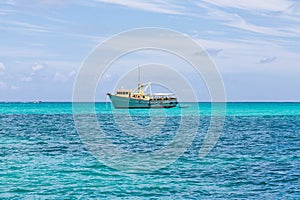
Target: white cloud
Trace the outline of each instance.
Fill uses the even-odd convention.
[[[15,90],[19,89],[19,87],[14,85],[13,84],[10,88],[12,89],[10,90]]]
[[[12,58],[21,57],[25,57],[29,58],[38,57],[55,57],[59,56],[59,55],[51,53],[52,52],[47,52],[42,49],[29,48],[22,46],[15,47],[9,46],[0,46],[0,55],[6,57],[14,57]],[[1,26],[0,28],[1,30]]]
[[[34,2],[42,5],[51,6],[59,6],[63,5],[67,2],[69,1],[63,0],[41,0],[43,1],[39,0],[31,0]]]
[[[23,22],[19,20],[0,20],[0,23],[5,26],[1,26],[0,29],[3,30],[9,30],[18,31],[22,30],[23,31],[33,32],[44,33],[49,32],[51,31],[47,29],[46,26],[42,26],[31,23],[25,22]]]
[[[287,0],[263,0],[265,1],[259,0],[233,0],[235,1],[229,0],[203,0],[204,2],[218,6],[223,8],[225,7],[236,8],[246,10],[266,11],[273,12],[277,12],[281,11],[283,12],[288,10],[293,4],[291,1]]]
[[[31,82],[33,80],[32,77],[28,76],[25,76],[20,79],[22,82]]]
[[[7,86],[6,83],[0,81],[0,89],[2,89],[6,87]]]
[[[276,60],[278,58],[276,57],[264,57],[266,58],[262,58],[260,61],[261,65],[262,64],[270,63]]]
[[[70,79],[76,75],[76,71],[74,69],[73,71],[69,71],[71,72],[65,74],[60,72],[56,72],[54,76],[53,80],[57,82],[66,82],[70,80]]]
[[[8,9],[1,9],[0,7],[0,15],[7,15],[14,12],[14,10]]]
[[[221,53],[213,58],[216,65],[219,70],[223,73],[256,73],[265,72],[271,70],[275,73],[279,74],[283,72],[288,73],[299,73],[300,69],[295,61],[299,60],[300,54],[289,50],[284,46],[277,44],[272,41],[264,40],[251,40],[247,39],[223,40],[222,39],[216,40],[205,40],[198,38],[193,39],[202,46],[203,46],[207,49],[209,54],[209,49],[222,49]],[[267,68],[262,68],[262,64],[266,64],[268,63],[273,63]]]
[[[33,71],[37,71],[41,70],[45,68],[45,66],[40,64],[38,64],[32,67],[32,69]]]
[[[300,2],[295,2],[290,8],[289,7],[290,11],[298,15],[300,14]]]
[[[27,0],[27,2],[26,6],[41,6],[49,8],[56,7],[60,7],[65,6],[71,3],[75,3],[81,5],[81,0],[74,1],[74,2],[67,0]],[[82,0],[85,1],[87,0]]]
[[[171,3],[165,0],[157,0],[153,1],[141,0],[113,0],[115,1],[107,0],[95,0],[98,2],[107,3],[116,4],[124,6],[133,8],[147,11],[154,12],[169,14],[183,14],[183,12],[179,11],[184,7],[174,4],[174,2]]]
[[[66,82],[68,79],[68,77],[63,74],[59,72],[56,72],[54,76],[53,80],[57,82]]]
[[[220,53],[221,51],[222,53],[223,49],[217,49],[209,48],[208,50],[207,48],[207,53],[211,56],[218,56]]]
[[[70,72],[69,71],[68,77],[70,77],[70,78],[76,75],[76,71],[74,70]]]
[[[225,25],[233,27],[240,29],[262,34],[268,35],[279,36],[297,36],[300,34],[298,33],[295,34],[295,31],[297,32],[297,30],[295,30],[289,29],[291,28],[286,29],[271,27],[265,27],[259,26],[252,24],[248,23],[248,22],[238,15],[236,13],[235,18],[236,19],[233,19],[229,22],[224,23]]]
[[[0,62],[0,75],[4,74],[4,72],[6,68],[4,64]]]
[[[239,8],[243,6],[240,6],[230,3],[225,4],[225,2],[216,0],[214,3],[218,2],[219,7],[216,7],[209,4],[207,6],[204,2],[195,4],[199,7],[205,8],[208,12],[205,18],[208,18],[210,20],[218,20],[222,24],[229,27],[233,27],[245,31],[272,36],[287,37],[299,37],[300,33],[300,27],[299,23],[295,22],[295,17],[290,16],[286,14],[274,15],[268,14],[262,15],[263,12],[251,12],[250,15],[252,16],[243,17],[237,13],[239,12],[233,10],[229,11],[226,11],[225,7],[235,8]],[[261,11],[270,11],[275,9],[271,4],[269,9],[266,4],[255,6],[251,3],[247,4],[247,2],[243,1],[244,8],[250,11],[256,11],[261,9]],[[264,26],[260,24],[250,23],[255,18],[257,23],[261,17],[264,20],[266,25]],[[282,21],[275,24],[273,20]],[[286,12],[288,10],[282,9]],[[283,20],[286,23],[282,23]],[[285,5],[288,7],[289,4]]]
[[[3,4],[4,5],[15,6],[16,4],[15,0],[7,0],[5,1],[0,3],[0,5]]]

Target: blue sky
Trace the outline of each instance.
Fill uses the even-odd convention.
[[[32,101],[36,100],[51,101],[71,101],[74,81],[82,62],[97,45],[111,36],[130,29],[145,27],[158,27],[176,30],[190,37],[206,49],[220,72],[225,86],[228,101],[300,101],[299,87],[300,83],[300,2],[293,0],[234,0],[173,1],[169,0],[140,1],[126,0],[77,0],[72,1],[60,0],[1,0],[0,7],[0,101]],[[111,82],[102,90],[111,90],[110,84],[117,80],[119,75],[116,70],[107,75]],[[130,64],[141,62],[138,57],[129,56],[125,63]],[[193,74],[187,74],[188,78],[193,79]],[[199,100],[210,100],[205,98]]]

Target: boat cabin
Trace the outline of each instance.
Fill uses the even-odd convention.
[[[130,98],[131,94],[131,90],[117,90],[116,93],[117,96]]]
[[[143,93],[133,93],[132,90],[127,90],[119,89],[121,90],[116,90],[116,91],[115,95],[120,97],[129,98],[136,99],[145,100],[149,100],[150,98],[150,96]]]

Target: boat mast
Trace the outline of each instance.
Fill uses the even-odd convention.
[[[138,88],[138,92],[140,95],[144,95],[143,89],[141,88],[143,88],[141,80],[141,77],[140,66],[138,66],[138,75],[139,79]]]

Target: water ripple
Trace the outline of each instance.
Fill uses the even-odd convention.
[[[215,199],[244,199],[300,199],[300,128],[300,116],[296,115],[256,116],[227,116],[222,134],[216,146],[206,158],[198,159],[198,152],[209,125],[209,116],[202,116],[197,135],[190,148],[174,163],[169,166],[154,172],[141,174],[126,174],[107,167],[96,160],[84,147],[76,131],[72,115],[66,114],[44,114],[14,115],[0,115],[0,198],[60,198],[64,197],[73,198],[130,198]],[[106,127],[106,132],[119,147],[124,149],[143,153],[161,148],[170,142],[176,133],[179,124],[177,116],[170,117],[161,134],[141,140],[125,134],[117,130],[110,114],[102,114],[100,126]],[[149,123],[149,117],[144,120],[138,119],[140,123]]]

